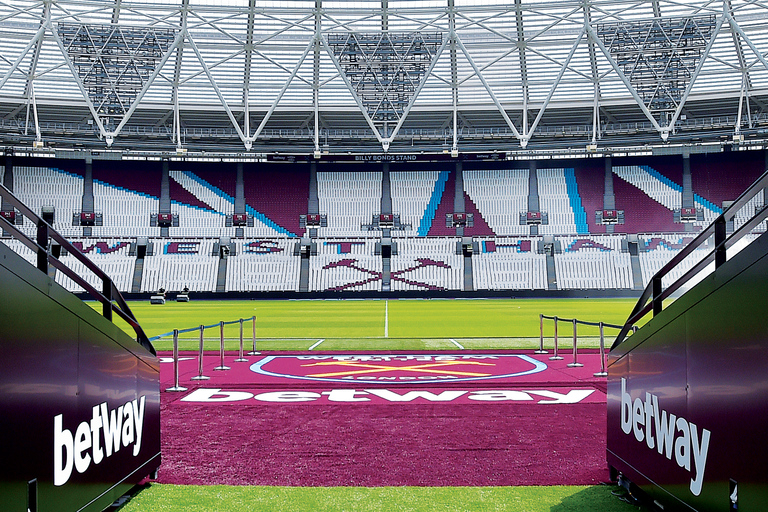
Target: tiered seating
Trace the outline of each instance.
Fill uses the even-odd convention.
[[[120,292],[127,292],[131,291],[132,280],[136,257],[129,256],[130,244],[121,239],[99,241],[102,247],[106,248],[108,252],[97,246],[95,240],[91,239],[69,240],[81,248],[88,258],[109,276]],[[97,277],[72,255],[68,255],[60,258],[65,264],[101,292],[101,280]],[[70,291],[75,292],[80,292],[84,291],[81,287],[61,272],[56,272],[56,281]]]
[[[297,241],[288,237],[278,239],[255,239],[236,240],[237,255],[228,257],[226,291],[298,291],[301,258],[293,255],[293,248]]]
[[[514,290],[543,289],[547,288],[546,263],[546,255],[536,253],[536,246],[538,238],[526,238],[497,237],[477,239],[480,251],[472,256],[473,281],[476,290],[499,290],[510,289]]]
[[[558,254],[554,257],[558,289],[631,289],[633,285],[630,254],[621,252],[621,237],[611,236],[590,236],[588,237],[557,237],[561,244],[563,250],[562,254]]]
[[[372,233],[361,229],[361,225],[370,225],[374,213],[379,213],[381,208],[382,180],[382,172],[317,172],[318,194],[320,212],[327,214],[328,227],[318,228],[318,234],[322,236],[366,236]]]
[[[141,292],[154,292],[161,288],[171,291],[181,290],[186,286],[191,291],[212,291],[216,289],[216,282],[219,258],[212,255],[213,249],[216,239],[192,239],[186,240],[157,238],[152,240],[155,250],[155,255],[145,258]],[[193,250],[172,254],[166,253],[178,242],[196,245]]]
[[[529,169],[496,169],[494,170],[465,170],[463,173],[464,189],[482,214],[484,219],[496,235],[526,235],[529,231],[528,227],[519,223],[519,213],[527,211]]]
[[[250,212],[262,227],[246,228],[246,236],[275,236],[275,232],[282,236],[295,236],[300,234],[301,229],[299,225],[300,215],[307,213],[309,193],[309,171],[305,168],[296,168],[292,166],[282,166],[281,170],[262,170],[250,172],[247,167],[244,176],[244,190],[245,200]]]
[[[374,255],[375,245],[378,240],[374,238],[338,239],[317,239],[317,255],[310,258],[309,291],[322,291],[326,290],[339,291],[350,290],[354,291],[369,290],[381,291],[382,273],[382,256]]]
[[[588,230],[584,211],[577,191],[572,169],[537,169],[539,204],[541,210],[548,213],[548,224],[540,225],[539,234],[586,234]],[[577,227],[577,217],[580,222]]]
[[[14,194],[31,209],[40,216],[43,206],[53,206],[55,210],[54,228],[65,236],[76,236],[82,233],[80,228],[72,226],[72,213],[81,211],[83,188],[83,177],[54,168],[29,167],[15,167],[13,171],[14,183]],[[30,223],[25,222],[24,232],[31,235],[35,230]]]
[[[411,229],[397,232],[405,236],[426,235],[429,229],[427,215],[427,211],[430,205],[430,201],[436,191],[436,185],[440,176],[439,171],[408,171],[406,172],[390,172],[392,207],[393,212],[400,215],[401,223],[410,225]],[[435,222],[444,222],[444,219],[436,218]]]
[[[455,254],[458,238],[401,238],[397,238],[398,254],[392,255],[391,264],[391,290],[440,290],[444,289],[457,290],[463,289],[463,256]]]
[[[159,208],[159,199],[142,193],[123,189],[94,180],[93,186],[95,211],[103,214],[103,226],[94,226],[92,233],[96,237],[133,236],[149,236],[158,234],[158,228],[150,228],[150,217],[152,213],[157,213]]]

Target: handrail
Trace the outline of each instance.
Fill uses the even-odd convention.
[[[155,355],[156,351],[147,337],[139,323],[110,277],[105,273],[77,248],[56,231],[45,221],[31,210],[8,190],[4,185],[0,184],[0,196],[24,216],[31,220],[37,229],[36,241],[30,238],[4,217],[0,216],[0,226],[37,255],[37,268],[47,275],[49,264],[61,271],[86,291],[96,300],[102,304],[102,315],[112,322],[113,311],[134,329],[139,344]],[[49,238],[56,241],[62,248],[66,250],[102,281],[102,291],[98,290],[91,285],[87,281],[49,252]]]
[[[716,269],[727,261],[727,250],[761,223],[768,217],[768,209],[765,205],[744,224],[734,231],[729,237],[726,233],[726,223],[734,218],[737,212],[741,209],[760,192],[768,186],[768,171],[766,171],[724,211],[654,275],[644,290],[622,329],[612,345],[611,350],[619,346],[636,323],[652,311],[654,316],[663,311],[663,301],[679,289],[707,266],[714,261]],[[662,279],[695,250],[701,246],[714,234],[714,248],[696,264],[667,288],[662,291]]]

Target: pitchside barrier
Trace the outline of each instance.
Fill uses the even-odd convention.
[[[199,331],[198,365],[198,374],[190,380],[206,380],[210,378],[204,374],[203,364],[204,356],[204,341],[206,329],[212,329],[219,326],[219,366],[215,367],[214,371],[230,370],[225,364],[225,346],[224,325],[239,324],[239,356],[234,362],[247,362],[244,356],[244,323],[248,321],[252,323],[252,351],[247,355],[259,355],[256,349],[256,322],[257,318],[254,316],[249,319],[241,319],[208,325],[179,330],[179,329],[150,338],[150,342],[173,336],[173,344],[174,385],[165,390],[171,392],[182,392],[188,390],[179,384],[179,335]],[[584,365],[578,362],[578,338],[577,325],[599,327],[599,346],[601,365],[600,371],[593,375],[597,377],[607,376],[605,361],[605,350],[604,331],[605,327],[620,330],[624,327],[603,322],[589,322],[576,319],[568,319],[540,314],[540,329],[539,346],[535,353],[540,355],[549,353],[544,348],[544,320],[550,320],[554,321],[553,354],[549,360],[562,360],[559,351],[558,322],[566,322],[573,325],[573,361],[566,366],[571,367],[580,367]],[[456,346],[463,349],[455,340],[450,339]]]
[[[561,360],[564,358],[558,355],[558,322],[564,322],[571,323],[573,327],[573,361],[566,366],[571,367],[580,367],[584,365],[577,362],[577,324],[599,328],[599,336],[600,342],[599,346],[601,366],[601,370],[593,375],[597,377],[606,377],[607,373],[605,363],[605,356],[604,327],[616,329],[620,331],[624,326],[615,325],[602,322],[589,322],[576,319],[566,319],[555,316],[547,316],[540,313],[540,340],[539,349],[534,352],[538,354],[546,354],[549,352],[544,349],[544,320],[554,320],[554,333],[553,338],[554,344],[553,355],[548,359],[553,360]]]
[[[156,340],[170,336],[173,336],[173,354],[174,376],[174,386],[165,390],[171,392],[178,392],[185,391],[188,389],[179,385],[179,351],[178,344],[179,334],[199,331],[198,375],[190,379],[195,380],[206,380],[210,377],[203,375],[204,341],[204,334],[206,329],[219,327],[220,351],[219,349],[220,363],[214,370],[229,370],[230,368],[224,365],[224,325],[239,324],[239,356],[234,362],[247,362],[244,356],[244,322],[248,320],[241,318],[237,320],[225,322],[221,320],[218,324],[204,325],[197,327],[180,330],[178,329],[150,338],[150,342]],[[247,355],[260,355],[256,350],[256,317],[254,316],[247,321],[252,321],[252,351]]]

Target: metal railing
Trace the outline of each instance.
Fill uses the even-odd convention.
[[[765,204],[760,208],[743,224],[728,237],[726,226],[744,206],[758,194],[763,193],[768,186],[768,170],[743,193],[708,226],[704,229],[685,247],[677,254],[652,277],[613,344],[611,350],[619,346],[625,339],[630,330],[651,311],[654,317],[663,310],[663,302],[697,275],[713,262],[716,270],[727,261],[727,251],[746,235],[750,233],[768,217],[768,209]],[[706,244],[707,240],[714,235],[714,248],[680,277],[663,290],[662,280],[696,249]]]
[[[36,267],[47,276],[51,266],[62,272],[80,286],[93,298],[102,304],[102,315],[111,322],[115,313],[133,328],[138,343],[155,355],[156,351],[124,299],[109,276],[73,245],[18,199],[4,186],[0,184],[0,195],[6,204],[11,206],[36,226],[36,240],[31,239],[6,218],[0,215],[0,227],[36,254]],[[81,276],[52,254],[50,240],[57,242],[60,246],[81,263],[101,281],[102,289],[98,290]]]
[[[599,349],[601,364],[600,371],[593,375],[599,377],[607,376],[605,361],[605,344],[604,327],[622,329],[623,326],[605,323],[606,322],[589,322],[576,319],[568,319],[540,314],[540,340],[539,349],[534,352],[537,354],[546,354],[549,352],[544,349],[544,320],[554,320],[554,328],[553,343],[554,341],[553,355],[548,359],[553,360],[561,360],[564,358],[558,354],[558,322],[566,322],[572,324],[573,328],[573,332],[572,355],[573,359],[571,363],[567,364],[568,367],[579,367],[584,365],[577,361],[578,352],[577,341],[578,337],[577,332],[577,325],[593,326],[599,328],[600,342]]]
[[[208,380],[210,377],[204,375],[203,363],[204,355],[204,334],[206,329],[219,327],[219,338],[220,342],[219,349],[220,365],[214,368],[214,371],[225,371],[230,369],[224,362],[225,355],[224,336],[224,325],[239,324],[239,357],[233,361],[238,362],[249,362],[244,356],[244,325],[245,319],[241,318],[240,319],[231,321],[221,321],[215,324],[207,325],[179,330],[175,328],[173,331],[152,337],[149,341],[154,341],[166,337],[173,336],[173,347],[174,385],[166,390],[172,392],[185,391],[188,389],[179,385],[179,355],[178,338],[180,334],[199,331],[198,368],[198,375],[190,378],[192,380]],[[256,323],[257,319],[255,315],[250,319],[252,322],[252,351],[247,355],[259,355],[256,349]]]

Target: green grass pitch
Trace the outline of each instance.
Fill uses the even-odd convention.
[[[622,325],[636,302],[630,299],[490,299],[486,300],[395,300],[193,301],[186,303],[169,302],[164,305],[150,305],[147,300],[129,304],[148,336],[152,337],[178,330],[208,326],[204,333],[206,350],[217,350],[220,343],[220,322],[237,321],[243,317],[243,339],[247,349],[253,341],[253,317],[256,316],[256,336],[258,350],[306,350],[320,340],[324,340],[317,350],[453,350],[457,348],[455,342],[468,349],[535,348],[540,342],[540,314],[562,318]],[[598,347],[598,327],[578,325],[577,334],[580,347]],[[238,322],[224,326],[225,347],[228,351],[239,347],[240,326]],[[561,346],[571,346],[573,337],[573,323],[560,321],[558,325],[558,339]],[[196,350],[199,344],[199,330],[179,335],[179,349]],[[553,345],[554,321],[544,320],[545,347]],[[153,341],[157,350],[171,350],[172,335]],[[606,345],[618,332],[614,329],[605,328]]]
[[[187,303],[168,302],[164,305],[151,305],[146,301],[128,303],[149,337],[204,325],[213,327],[205,329],[205,350],[218,350],[220,343],[220,322],[237,321],[224,327],[225,349],[239,349],[240,327],[238,319],[243,318],[244,347],[249,351],[253,336],[252,317],[256,316],[256,337],[258,350],[306,350],[323,340],[316,350],[458,350],[456,343],[467,349],[538,348],[540,333],[540,314],[562,318],[622,325],[636,302],[630,299],[357,300],[242,301],[194,301]],[[548,512],[626,512],[639,509],[612,496],[610,486],[498,487],[406,487],[364,488],[182,486],[150,484],[121,508],[121,512],[167,512],[255,510],[328,511],[493,511]],[[577,329],[579,347],[598,347],[598,328],[579,325]],[[196,350],[199,344],[199,330],[179,335],[179,349]],[[565,348],[572,345],[573,327],[571,322],[558,322],[559,343]],[[552,320],[544,320],[545,347],[552,348],[554,326]],[[158,350],[172,350],[172,335],[153,341]],[[605,329],[605,342],[609,347],[617,330]]]

